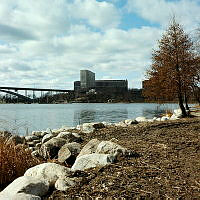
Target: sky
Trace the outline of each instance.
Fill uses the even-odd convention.
[[[0,0],[0,86],[30,87],[47,88],[73,89],[73,82],[80,79],[79,71],[85,69],[93,71],[96,75],[96,79],[127,79],[129,84],[129,88],[141,88],[141,83],[145,78],[145,73],[151,64],[151,55],[153,48],[156,48],[157,42],[168,27],[170,19],[175,15],[178,22],[183,25],[185,31],[189,34],[193,34],[197,27],[200,26],[200,0],[16,0]]]

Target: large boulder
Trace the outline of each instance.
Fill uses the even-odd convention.
[[[128,153],[127,149],[113,142],[109,141],[103,141],[99,143],[95,152],[95,153],[102,154],[117,154],[126,155]]]
[[[115,157],[114,155],[106,154],[100,154],[95,153],[91,154],[83,155],[77,158],[74,164],[71,169],[72,171],[76,171],[79,170],[84,171],[86,169],[98,167],[100,167],[113,163],[115,161]]]
[[[53,137],[55,138],[50,139],[50,140],[43,144],[42,145],[39,151],[40,154],[43,158],[48,159],[48,158],[52,159],[57,157],[58,153],[58,152],[63,145],[67,142],[65,139],[59,138]]]
[[[28,169],[25,173],[24,176],[29,176],[34,177],[40,179],[44,179],[48,182],[50,186],[54,186],[54,185],[58,178],[66,177],[70,175],[71,173],[69,168],[65,167],[55,163],[45,163],[38,165]]]
[[[105,128],[105,125],[102,123],[92,122],[94,123],[85,123],[83,124],[79,127],[82,132],[86,133],[90,133],[98,129]]]
[[[17,194],[22,193],[38,196],[40,197],[46,195],[48,191],[49,187],[49,183],[45,180],[41,178],[34,177],[28,176],[23,176],[21,177],[20,177],[15,180],[4,189],[0,194],[0,199],[11,199],[15,198],[16,199]]]
[[[89,141],[82,149],[78,156],[79,157],[83,155],[95,153],[96,150],[98,145],[100,142],[98,139],[93,139]]]
[[[49,134],[44,135],[42,139],[42,143],[44,143],[53,138],[54,137],[52,133],[47,133]]]
[[[77,157],[81,150],[81,145],[79,143],[73,142],[71,143],[69,143],[62,146],[58,153],[58,160],[60,163],[64,163],[65,162],[69,164],[73,164],[76,158]]]
[[[38,140],[39,138],[39,137],[34,135],[30,135],[25,137],[26,142],[30,142],[34,140]]]
[[[9,200],[41,200],[41,197],[39,196],[34,195],[30,194],[22,193],[18,193],[16,194],[11,198],[13,199],[8,199]],[[2,199],[2,200],[6,200],[6,199]]]
[[[60,132],[57,136],[56,138],[61,138],[65,139],[68,143],[73,142],[81,142],[81,138],[76,132],[76,134],[69,132]]]

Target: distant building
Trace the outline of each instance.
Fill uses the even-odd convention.
[[[95,80],[95,73],[92,72],[88,70],[80,70],[80,81],[75,81],[74,84],[74,88],[75,92],[86,92],[90,90],[91,89],[95,89],[95,91],[100,92],[109,92],[113,93],[127,91],[128,89],[128,81],[126,80]]]
[[[80,70],[80,85],[81,89],[91,89],[95,88],[95,73],[92,72],[88,70]]]

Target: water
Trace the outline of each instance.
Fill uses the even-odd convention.
[[[100,122],[104,121],[111,122],[117,122],[121,121],[125,119],[133,119],[139,116],[144,116],[148,118],[152,118],[159,115],[167,110],[171,110],[179,108],[177,104],[156,104],[142,103],[120,104],[87,103],[80,103],[78,104],[0,104],[1,115],[0,116],[0,130],[5,130],[10,131],[14,133],[22,135],[28,132],[30,133],[34,130],[45,130],[49,128],[53,129],[62,127],[63,126],[75,126],[87,122]]]

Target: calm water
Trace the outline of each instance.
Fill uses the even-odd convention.
[[[0,116],[0,130],[6,130],[23,135],[26,131],[30,132],[34,130],[45,130],[49,128],[53,129],[62,127],[63,126],[74,126],[87,122],[100,122],[104,121],[111,122],[117,122],[121,121],[125,119],[133,119],[139,116],[144,116],[148,118],[153,118],[153,117],[165,112],[165,110],[172,110],[178,108],[178,104],[166,104],[162,105],[156,104],[139,103],[125,104],[97,104],[93,103],[87,104],[79,103],[81,104],[0,104],[1,115]]]

